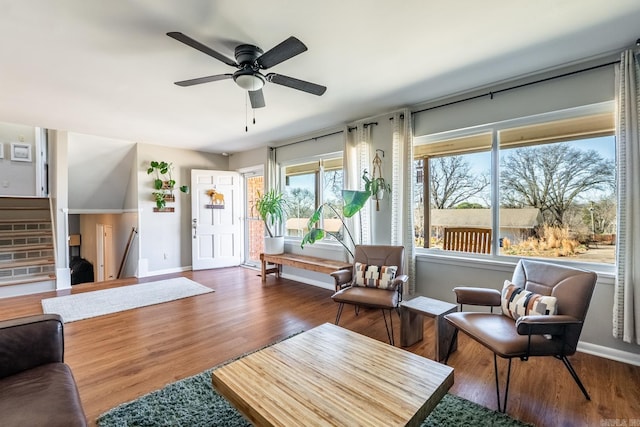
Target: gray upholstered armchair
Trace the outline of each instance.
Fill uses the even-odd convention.
[[[409,277],[403,274],[404,256],[404,246],[374,245],[357,245],[355,248],[353,269],[337,271],[330,274],[334,277],[336,293],[332,296],[333,300],[339,304],[335,323],[338,324],[345,304],[355,305],[357,314],[358,307],[378,308],[382,310],[385,325],[390,344],[394,345],[393,325],[391,311],[398,308],[402,298],[403,287]],[[389,324],[387,320],[385,310],[389,311]]]
[[[533,356],[552,356],[562,361],[588,401],[589,395],[567,357],[575,353],[580,335],[598,276],[593,272],[542,262],[522,259],[518,262],[511,280],[506,282],[502,291],[477,288],[454,288],[459,304],[501,306],[502,314],[482,312],[459,312],[446,315],[445,319],[461,331],[493,352],[498,410],[506,412],[512,358],[519,358],[524,361]],[[497,362],[497,356],[508,359],[507,379],[503,402],[501,402]]]

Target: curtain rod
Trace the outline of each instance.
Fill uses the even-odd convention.
[[[494,91],[490,91],[485,93],[446,103],[411,112],[412,115],[419,113],[432,110],[452,105],[477,99],[488,96],[493,99],[494,95],[516,89],[561,78],[609,66],[619,63],[621,62],[618,60],[611,62],[561,74],[556,76],[549,77],[518,85]]]
[[[341,131],[338,131],[331,133],[315,137],[289,143],[273,147],[270,147],[272,150],[297,144],[304,142],[311,141],[317,141],[318,139],[338,134],[343,133],[342,129]]]
[[[365,128],[370,127],[368,126],[378,125],[378,122],[371,122],[367,123],[364,123],[363,126]],[[357,129],[358,126],[357,125],[353,127],[348,127],[348,132],[350,132],[353,130]]]

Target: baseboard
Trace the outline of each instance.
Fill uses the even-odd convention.
[[[285,273],[281,274],[282,279],[283,278],[311,285],[330,290],[335,291],[334,286],[335,285],[316,280],[310,279],[306,277],[294,275],[292,274]],[[266,279],[268,280],[269,275]]]
[[[145,277],[143,278],[150,277],[168,274],[179,273],[192,270],[191,266],[187,266],[185,267],[180,267],[168,269],[151,271],[147,271],[144,275],[140,275],[137,277]]]
[[[577,348],[578,351],[589,354],[613,360],[637,366],[640,366],[640,354],[633,353],[607,347],[591,343],[579,342]]]

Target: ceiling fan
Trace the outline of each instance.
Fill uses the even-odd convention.
[[[266,52],[256,46],[248,44],[241,44],[235,47],[235,61],[205,45],[180,32],[168,32],[168,36],[227,64],[238,69],[235,73],[220,74],[175,82],[175,84],[184,87],[220,80],[233,79],[237,85],[248,92],[252,108],[260,108],[265,107],[265,103],[262,88],[266,82],[270,82],[320,96],[326,91],[326,87],[280,74],[270,73],[263,75],[259,70],[268,69],[297,55],[308,49],[300,40],[292,36]]]

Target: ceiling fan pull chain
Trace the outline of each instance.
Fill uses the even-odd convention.
[[[248,92],[245,92],[245,132],[248,132],[248,101],[249,97]]]
[[[255,109],[251,110],[253,111],[253,122],[254,126],[256,124],[255,113]]]

